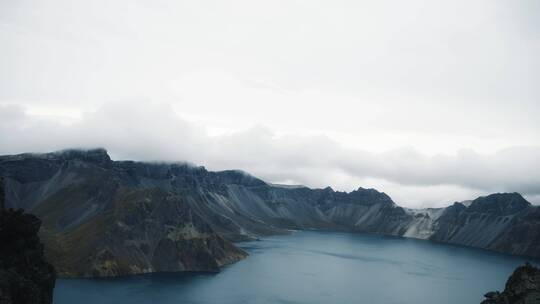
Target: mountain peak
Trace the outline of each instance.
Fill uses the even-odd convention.
[[[481,197],[473,200],[468,209],[470,211],[496,213],[500,215],[508,215],[516,213],[532,205],[526,200],[517,192],[511,193],[496,193]]]
[[[102,148],[92,148],[90,149],[68,149],[62,150],[55,152],[50,153],[50,154],[64,157],[68,158],[73,157],[73,158],[84,157],[101,157],[108,158],[110,161],[110,158],[106,149]]]
[[[358,189],[353,191],[349,193],[353,199],[357,202],[372,204],[375,203],[387,203],[394,204],[391,198],[385,193],[372,188],[365,188],[359,187]]]
[[[64,160],[79,160],[87,162],[96,163],[102,165],[107,165],[111,163],[111,159],[107,152],[107,150],[103,148],[94,148],[92,149],[69,149],[51,153],[46,156],[49,158],[58,158]]]

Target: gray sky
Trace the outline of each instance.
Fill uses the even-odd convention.
[[[104,146],[116,159],[159,160],[186,160],[214,169],[239,168],[272,182],[295,183],[316,187],[329,185],[338,190],[352,190],[359,186],[374,187],[391,195],[399,203],[406,206],[438,206],[492,192],[519,191],[533,202],[540,202],[540,2],[487,0],[467,1],[314,1],[30,1],[0,0],[0,154],[47,151],[71,147]]]

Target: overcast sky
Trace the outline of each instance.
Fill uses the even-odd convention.
[[[499,0],[319,1],[132,1],[44,1],[0,0],[0,154],[43,152],[73,147],[105,147],[114,159],[188,161],[213,170],[239,168],[271,182],[325,187],[349,191],[359,187],[374,187],[389,194],[398,204],[411,207],[440,206],[494,192],[517,191],[536,204],[540,199],[540,1]]]

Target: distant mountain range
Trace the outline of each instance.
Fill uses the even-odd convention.
[[[349,193],[336,191],[330,188],[316,189],[300,186],[293,187],[271,184],[243,172],[234,170],[214,172],[184,163],[149,163],[129,161],[112,161],[104,149],[72,150],[43,154],[27,154],[0,156],[0,175],[5,178],[7,208],[21,208],[38,216],[43,221],[40,236],[45,245],[46,257],[55,267],[61,277],[88,277],[111,276],[162,271],[219,271],[220,267],[244,258],[247,254],[230,242],[256,238],[263,235],[287,233],[292,229],[326,229],[384,234],[422,239],[487,249],[506,253],[540,258],[540,208],[532,205],[517,193],[499,193],[481,197],[466,203],[457,202],[447,208],[408,209],[396,205],[388,195],[373,189],[360,188]]]

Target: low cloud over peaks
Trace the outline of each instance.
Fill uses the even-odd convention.
[[[106,147],[114,159],[130,159],[148,161],[186,161],[205,166],[211,170],[240,169],[271,182],[301,184],[313,187],[324,187],[329,185],[338,190],[350,190],[360,187],[374,187],[391,195],[397,203],[412,207],[445,205],[457,200],[471,199],[478,195],[494,192],[520,192],[534,202],[540,195],[540,146],[512,147],[488,154],[481,154],[471,150],[462,150],[454,154],[427,155],[413,149],[395,149],[385,152],[371,152],[368,146],[361,150],[345,147],[328,136],[318,135],[275,134],[272,130],[260,126],[237,132],[231,132],[210,136],[205,125],[183,119],[169,105],[143,102],[133,103],[109,103],[96,111],[87,113],[73,123],[59,123],[57,119],[28,114],[24,108],[14,105],[0,105],[0,154],[12,154],[26,152],[46,152],[68,148]]]

